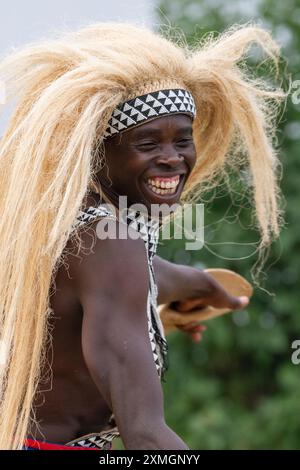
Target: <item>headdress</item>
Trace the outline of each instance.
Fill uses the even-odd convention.
[[[192,95],[187,90],[181,89],[166,89],[150,92],[121,103],[113,112],[104,135],[105,138],[109,137],[137,126],[143,124],[147,121],[171,114],[188,114],[193,120],[196,115],[196,107]]]

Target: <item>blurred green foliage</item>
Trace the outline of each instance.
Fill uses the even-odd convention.
[[[197,345],[181,333],[174,333],[169,336],[170,366],[164,386],[167,423],[183,438],[192,449],[300,449],[300,365],[291,364],[292,340],[300,339],[299,286],[300,217],[299,213],[300,197],[300,104],[293,104],[291,95],[282,114],[278,135],[283,172],[281,185],[285,200],[285,217],[286,223],[279,241],[273,244],[264,270],[265,276],[263,285],[272,295],[258,288],[247,310],[213,320],[207,324],[208,328],[201,343]],[[245,23],[251,19],[269,30],[282,46],[282,72],[286,69],[294,81],[300,79],[300,0],[289,0],[278,2],[274,0],[240,1],[228,2],[224,0],[162,0],[157,10],[161,24],[170,24],[179,28],[186,34],[188,41],[193,41],[211,31],[219,33],[235,23]],[[251,229],[250,203],[242,197],[239,191],[229,193],[225,185],[207,199],[214,198],[211,204],[205,206],[205,247],[198,251],[186,251],[183,241],[174,240],[161,243],[158,254],[175,262],[202,267],[225,267],[237,271],[251,281],[250,270],[257,258],[254,242],[258,240],[259,234]]]

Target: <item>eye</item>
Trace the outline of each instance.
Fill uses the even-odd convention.
[[[143,150],[150,150],[154,149],[157,145],[157,143],[153,142],[145,142],[135,145],[136,148]]]
[[[176,143],[178,144],[176,145],[182,146],[186,146],[192,144],[194,144],[194,142],[192,138],[188,138],[186,139],[182,139]]]

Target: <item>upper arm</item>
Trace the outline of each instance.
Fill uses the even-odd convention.
[[[101,393],[113,410],[118,427],[123,437],[141,428],[150,421],[159,423],[164,420],[163,409],[163,396],[160,382],[154,361],[148,332],[147,309],[147,301],[149,285],[149,275],[145,247],[142,239],[134,240],[108,239],[106,240],[97,240],[92,254],[84,257],[78,268],[77,284],[78,294],[83,308],[82,347],[84,358],[92,377]]]

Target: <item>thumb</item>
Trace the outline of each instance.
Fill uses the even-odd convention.
[[[249,297],[245,296],[240,296],[236,297],[234,296],[230,296],[229,301],[230,305],[229,305],[233,310],[237,310],[245,308],[249,303]]]

